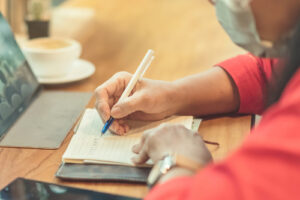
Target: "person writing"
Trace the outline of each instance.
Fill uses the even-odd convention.
[[[120,135],[125,134],[130,128],[122,119],[127,118],[146,120],[158,120],[174,114],[183,115],[203,115],[223,113],[246,113],[263,114],[262,119],[258,126],[253,129],[240,148],[225,159],[217,163],[212,163],[210,154],[199,135],[179,125],[169,125],[161,126],[149,132],[145,132],[139,144],[133,147],[133,151],[138,154],[133,160],[136,164],[143,163],[150,159],[155,163],[168,163],[170,167],[156,177],[154,188],[147,195],[146,199],[282,199],[300,199],[299,185],[300,181],[299,169],[300,165],[300,105],[300,72],[298,68],[300,64],[300,0],[215,0],[214,5],[216,9],[217,18],[234,43],[248,50],[248,54],[237,56],[220,63],[206,72],[190,76],[171,82],[143,79],[136,86],[131,96],[120,102],[116,103],[132,75],[125,72],[118,73],[96,89],[96,107],[101,117],[105,121],[111,116],[116,119],[111,127],[112,131]],[[178,156],[189,162],[181,162],[177,165],[169,161]]]

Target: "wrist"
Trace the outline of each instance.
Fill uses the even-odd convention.
[[[173,114],[181,114],[183,113],[182,111],[187,107],[185,106],[189,104],[187,93],[186,95],[186,91],[182,85],[180,80],[177,80],[170,83],[171,85],[171,91],[169,94],[170,97],[168,98],[172,98],[173,108]]]
[[[160,182],[161,183],[165,181],[175,177],[182,176],[193,175],[195,172],[203,167],[203,165],[197,161],[191,159],[187,157],[178,154],[175,154],[171,155],[167,155],[162,159],[156,162],[152,168],[150,173],[148,177],[147,183],[149,187],[153,187],[156,183]]]
[[[160,183],[160,184],[165,182],[169,180],[177,177],[186,176],[191,176],[195,174],[195,171],[190,170],[185,168],[179,167],[175,167],[171,169],[169,170],[171,171],[167,171],[169,172],[161,176],[159,180],[158,179],[158,183]]]

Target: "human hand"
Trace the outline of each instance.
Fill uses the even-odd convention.
[[[212,161],[212,157],[205,145],[204,142],[199,134],[188,129],[181,125],[173,125],[163,124],[156,128],[148,131],[144,133],[139,144],[135,145],[132,150],[138,155],[132,159],[135,164],[141,164],[146,162],[149,158],[155,163],[162,158],[167,155],[171,155],[176,153],[186,157],[195,161],[202,165],[206,165],[208,163]]]
[[[130,80],[132,76],[130,73],[124,72],[119,72],[97,88],[95,91],[96,101],[95,106],[100,116],[104,122],[108,120],[110,116],[114,117],[116,119],[110,127],[110,130],[117,134],[122,135],[129,131],[130,127],[124,122],[124,119],[147,120],[157,120],[162,119],[175,113],[179,103],[174,95],[174,88],[171,82],[155,80],[145,79],[138,81],[130,96],[119,103],[118,100],[122,94]]]

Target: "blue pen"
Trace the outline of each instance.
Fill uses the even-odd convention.
[[[114,120],[114,118],[112,117],[110,117],[109,120],[107,120],[103,127],[101,132],[102,132],[103,135],[108,129]]]
[[[141,79],[151,63],[154,58],[153,53],[154,55],[154,51],[150,49],[149,49],[139,66],[129,82],[123,93],[118,101],[122,101],[123,99],[128,97],[130,94],[135,85],[136,85],[137,81]],[[110,117],[109,120],[105,123],[101,132],[102,132],[103,135],[109,128],[112,123],[113,123],[114,119],[113,117]]]

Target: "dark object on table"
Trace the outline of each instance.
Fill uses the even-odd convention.
[[[56,177],[66,180],[87,181],[96,181],[125,182],[138,183],[147,184],[147,178],[150,172],[151,168],[145,167],[135,167],[115,165],[101,164],[76,164],[62,163],[56,173]]]
[[[32,39],[42,37],[48,37],[49,35],[49,30],[50,22],[48,21],[44,21],[36,20],[30,21],[26,20],[26,21],[28,32],[29,39]]]
[[[50,13],[50,9],[51,5],[49,0],[29,0],[27,3],[27,12],[26,21],[28,32],[29,39],[37,38],[42,37],[48,37],[49,35]]]
[[[3,200],[51,200],[84,200],[82,199],[94,200],[139,200],[136,198],[123,196],[97,192],[89,190],[75,188],[64,186],[48,183],[37,181],[20,178],[18,178],[11,183],[0,191],[0,199]]]

